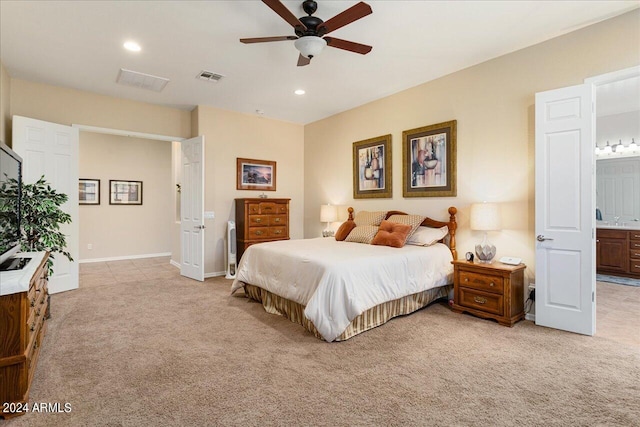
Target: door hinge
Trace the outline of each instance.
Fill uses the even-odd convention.
[[[596,292],[592,291],[592,302],[595,302],[595,293]]]

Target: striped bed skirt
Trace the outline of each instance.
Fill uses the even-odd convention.
[[[355,318],[345,330],[335,341],[343,341],[363,332],[381,325],[395,317],[409,314],[424,307],[438,299],[447,297],[454,285],[446,285],[403,297],[395,300],[386,302],[367,310]],[[324,339],[317,330],[314,325],[304,314],[305,306],[272,293],[256,286],[248,284],[244,284],[245,295],[261,303],[268,313],[280,315],[292,321],[301,325],[320,339]]]

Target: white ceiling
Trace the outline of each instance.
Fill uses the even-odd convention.
[[[238,38],[289,35],[293,34],[293,28],[260,1],[16,1],[0,0],[0,58],[12,77],[190,110],[196,105],[207,105],[250,114],[262,109],[267,117],[303,124],[318,120],[501,55],[520,49],[637,8],[640,1],[369,1],[374,13],[334,32],[332,36],[374,46],[372,52],[364,56],[328,47],[306,67],[296,67],[298,53],[291,41],[247,45],[239,43]],[[171,79],[161,94],[115,83],[120,67]],[[315,15],[326,20],[353,5],[356,1],[320,1]],[[227,76],[218,83],[205,82],[194,78],[203,69]],[[140,53],[126,52],[121,45],[130,38],[143,45]],[[283,1],[296,16],[304,16],[300,1]],[[306,89],[306,96],[295,96],[292,91],[299,88]]]

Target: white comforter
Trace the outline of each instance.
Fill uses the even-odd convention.
[[[243,282],[257,286],[285,298],[306,306],[305,315],[313,324],[326,341],[331,342],[343,332],[353,319],[371,307],[415,293],[452,283],[453,270],[451,252],[445,245],[440,243],[427,247],[407,245],[400,248],[336,241],[330,238],[278,241],[250,246],[244,253],[239,266],[236,279],[232,285],[232,292],[240,288]]]

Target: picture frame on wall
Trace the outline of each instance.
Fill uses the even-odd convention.
[[[237,190],[249,190],[272,191],[276,191],[276,161],[261,160],[241,158],[237,158]]]
[[[436,124],[408,130],[403,132],[403,197],[455,197],[457,193],[457,164],[456,160],[457,142],[457,121],[453,120]]]
[[[110,196],[109,205],[142,205],[143,201],[143,181],[116,180],[109,180]]]
[[[391,144],[392,136],[389,134],[353,143],[353,195],[354,199],[376,198],[392,198],[392,153]]]
[[[79,179],[79,205],[100,205],[100,179]]]

